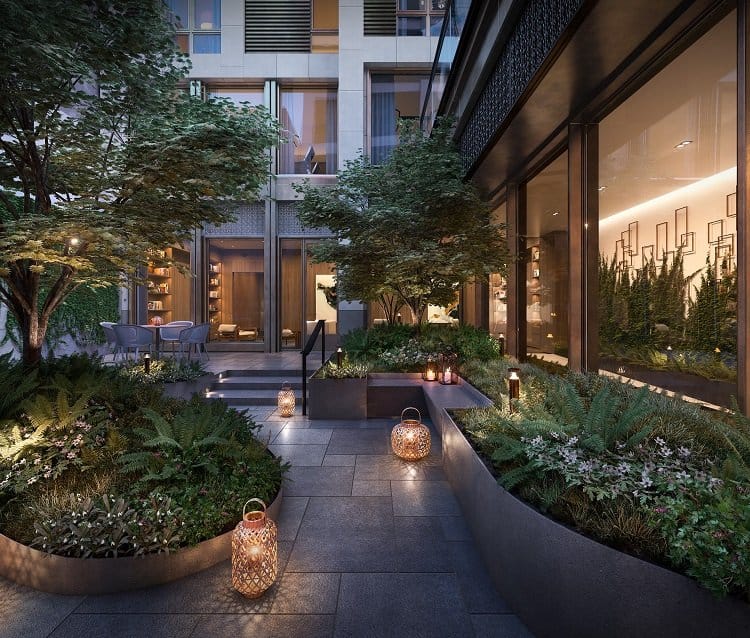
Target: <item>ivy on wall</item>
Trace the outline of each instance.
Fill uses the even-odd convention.
[[[119,289],[115,286],[110,286],[93,288],[79,285],[65,300],[51,317],[45,341],[48,351],[54,351],[69,335],[78,345],[101,344],[105,342],[104,334],[98,322],[105,321],[119,321]],[[2,343],[10,342],[16,346],[20,346],[19,333],[17,323],[12,314],[8,313],[5,334]],[[47,292],[43,290],[42,299]]]

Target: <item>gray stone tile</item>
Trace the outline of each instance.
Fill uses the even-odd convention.
[[[79,638],[83,636],[107,636],[107,638],[140,638],[146,636],[150,638],[181,638],[189,636],[199,622],[200,616],[191,614],[73,614],[61,623],[50,636],[50,638]]]
[[[311,498],[298,532],[297,541],[303,538],[318,539],[324,538],[334,541],[340,537],[355,537],[360,535],[387,533],[393,535],[393,517],[391,499],[387,497],[355,497],[331,497]]]
[[[405,461],[391,454],[389,455],[357,455],[354,478],[355,480],[370,481],[396,480],[401,481],[421,481],[426,480],[428,470],[440,470],[440,468],[432,465],[427,460],[416,462]]]
[[[290,428],[286,427],[280,431],[274,442],[276,444],[302,444],[327,445],[331,439],[332,430],[328,429],[312,429]]]
[[[278,434],[283,429],[284,425],[281,423],[262,422],[259,429],[254,430],[254,436],[259,440],[266,444],[272,443]]]
[[[304,513],[308,503],[309,497],[289,497],[285,496],[282,501],[281,511],[277,522],[278,526],[278,539],[282,541],[293,541],[296,537]]]
[[[439,525],[435,517],[398,517],[394,517],[394,553],[396,557],[397,571],[402,572],[449,572],[453,571],[451,560],[447,550],[447,543],[443,540]]]
[[[473,541],[473,537],[464,516],[441,516],[439,520],[445,540],[452,541]]]
[[[335,614],[339,590],[340,573],[299,573],[287,572],[280,579],[271,609],[272,614]]]
[[[392,481],[392,488],[393,508],[395,516],[457,516],[461,514],[460,508],[448,483],[443,481]]]
[[[471,615],[471,621],[477,638],[535,638],[518,618],[514,615],[509,614],[499,615],[488,614],[486,615]]]
[[[297,637],[312,638],[330,638],[333,632],[334,617],[330,615],[212,615],[200,617],[199,621],[192,635],[196,638],[212,637],[253,638],[293,638]]]
[[[323,466],[354,466],[356,459],[356,455],[338,455],[326,454],[323,461]]]
[[[371,430],[390,431],[396,421],[385,423],[380,420],[374,419],[366,419],[362,420],[310,420],[310,428],[326,428],[346,430]]]
[[[0,577],[0,637],[5,638],[40,638],[48,636],[54,628],[85,599],[81,596],[64,596],[46,593],[22,586]]]
[[[363,481],[359,481],[355,479],[352,488],[352,496],[391,496],[391,490],[390,481],[371,481],[367,480]]]
[[[447,542],[448,552],[451,562],[452,568],[456,575],[466,607],[471,613],[488,614],[497,614],[510,613],[510,609],[497,592],[478,551],[472,542]]]
[[[269,446],[269,450],[274,454],[281,457],[283,461],[289,462],[294,466],[321,466],[326,450],[326,445],[290,445],[274,443]]]
[[[354,472],[354,467],[307,467],[293,466],[288,473],[284,489],[285,496],[350,496]]]
[[[285,426],[299,428],[305,428],[309,427],[309,420],[305,417],[295,415],[294,417],[283,417],[275,413],[267,417],[266,421],[271,422],[279,422],[284,424]]]
[[[302,572],[394,572],[397,567],[393,543],[394,539],[392,530],[384,531],[378,533],[360,534],[356,537],[341,535],[337,535],[332,538],[312,537],[298,538],[295,543],[287,567],[287,573]]]
[[[390,451],[390,438],[387,432],[377,429],[364,429],[352,430],[338,429],[333,431],[329,445],[328,454],[388,454]]]
[[[467,638],[475,636],[470,618],[463,606],[456,603],[459,599],[458,587],[453,574],[362,574],[344,573],[342,577],[335,636],[340,637],[374,638],[414,636],[438,636],[442,638]]]

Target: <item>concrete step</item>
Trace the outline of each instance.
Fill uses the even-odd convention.
[[[213,383],[211,387],[212,390],[251,390],[255,389],[280,390],[282,385],[286,382],[294,389],[301,389],[302,383],[300,378],[278,376],[260,377],[245,377],[237,376],[235,377],[225,377]]]
[[[284,369],[270,368],[268,369],[226,370],[220,374],[220,378],[245,377],[283,377],[287,379],[301,378],[302,373],[302,369]],[[316,368],[309,368],[310,375]]]
[[[268,390],[224,390],[218,391],[215,390],[207,392],[206,399],[211,400],[222,400],[230,405],[262,406],[260,405],[277,406],[277,397],[278,391]],[[296,391],[295,396],[296,400],[301,402],[301,392]]]

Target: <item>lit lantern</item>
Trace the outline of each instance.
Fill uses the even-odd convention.
[[[265,504],[261,499],[253,498],[244,503],[242,520],[236,526],[232,535],[232,585],[241,594],[249,598],[258,598],[276,581],[278,564],[277,529],[275,522],[267,517]],[[246,512],[247,505],[252,502],[257,502],[262,505],[263,511]]]
[[[428,358],[423,372],[422,377],[425,381],[433,381],[437,380],[438,375],[436,362],[432,358]]]
[[[149,353],[145,353],[143,358],[144,364],[144,370],[145,374],[149,374],[150,372],[151,361],[151,357]]]
[[[514,412],[513,400],[518,400],[520,397],[520,368],[514,368],[508,368],[509,376],[508,380],[509,394],[509,404],[511,412]]]
[[[421,422],[421,414],[417,408],[409,407],[402,411],[400,423],[396,424],[393,429],[391,435],[391,444],[393,452],[402,459],[409,460],[418,460],[424,458],[429,454],[431,441],[429,429]],[[404,419],[404,414],[410,410],[416,411],[418,419]]]
[[[454,354],[445,354],[441,356],[441,364],[438,376],[438,381],[442,384],[449,385],[458,383],[459,379],[458,375],[457,356]]]
[[[293,416],[295,408],[295,396],[294,391],[286,380],[283,384],[281,389],[278,393],[277,404],[280,416],[287,417]]]

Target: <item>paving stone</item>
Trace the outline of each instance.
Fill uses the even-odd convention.
[[[289,462],[294,466],[321,466],[326,450],[326,445],[290,445],[274,443],[269,446],[269,450],[274,454],[281,457],[283,461]]]
[[[323,461],[323,466],[354,466],[356,459],[356,455],[338,455],[326,454]]]
[[[378,534],[383,531],[393,535],[393,516],[391,499],[387,497],[350,497],[327,497],[311,498],[298,532],[298,540],[302,538],[336,538],[340,536],[356,537],[361,534]]]
[[[5,638],[40,638],[48,636],[54,628],[85,599],[81,596],[62,596],[38,591],[0,578],[0,637]]]
[[[367,419],[363,420],[310,420],[309,425],[310,429],[321,428],[326,428],[346,430],[374,430],[389,431],[393,424],[388,425],[373,419]]]
[[[189,614],[72,614],[63,621],[50,636],[50,638],[79,638],[83,636],[107,636],[107,638],[136,638],[144,636],[151,638],[182,638],[190,635],[200,620],[200,616]]]
[[[283,423],[262,422],[259,428],[254,431],[254,436],[259,440],[266,444],[271,444],[284,427]]]
[[[274,442],[277,444],[300,444],[327,445],[331,439],[332,430],[328,429],[314,429],[288,428],[286,427],[280,431]]]
[[[339,589],[340,573],[299,573],[287,572],[281,578],[275,594],[271,610],[271,614],[332,614],[336,612]]]
[[[510,608],[497,593],[493,583],[473,542],[447,542],[448,549],[447,553],[450,557],[452,571],[455,572],[466,607],[472,613],[496,614],[511,613]]]
[[[284,496],[350,496],[351,488],[354,472],[354,467],[309,467],[293,466],[287,474],[287,480],[284,486]]]
[[[473,541],[473,537],[464,517],[462,516],[441,516],[439,520],[445,540],[452,541]]]
[[[420,481],[427,480],[428,470],[440,470],[440,468],[431,466],[429,461],[411,462],[403,460],[392,454],[387,455],[357,455],[354,478],[359,481],[381,481],[385,480],[414,481]]]
[[[390,481],[368,481],[370,480],[359,481],[355,479],[352,486],[352,496],[391,496],[391,490]]]
[[[432,636],[444,638],[468,638],[474,636],[471,620],[463,606],[457,603],[459,599],[458,585],[453,574],[362,574],[344,573],[342,577],[337,620],[334,636],[340,637],[375,638],[415,636]]]
[[[193,634],[196,638],[211,637],[256,638],[330,638],[333,632],[334,616],[330,615],[311,615],[258,615],[254,616],[232,615],[215,615],[201,616]]]
[[[328,453],[333,454],[388,454],[390,451],[390,438],[385,431],[369,429],[349,430],[339,429],[333,431],[329,445]]]
[[[340,535],[331,538],[311,537],[296,539],[287,567],[287,572],[394,572],[397,568],[394,547],[394,538],[392,530],[384,531],[378,533],[360,534],[356,537]]]
[[[446,541],[442,537],[440,526],[435,517],[404,517],[396,516],[394,520],[394,553],[396,558],[397,572],[453,572]]]
[[[281,511],[277,522],[278,528],[278,539],[285,541],[293,541],[296,537],[301,521],[309,500],[309,497],[292,497],[284,496],[282,502]]]
[[[535,638],[516,616],[511,614],[497,615],[488,614],[490,615],[472,615],[471,620],[477,638]]]
[[[448,483],[444,481],[393,481],[391,484],[392,490],[394,516],[460,516],[460,508]]]

